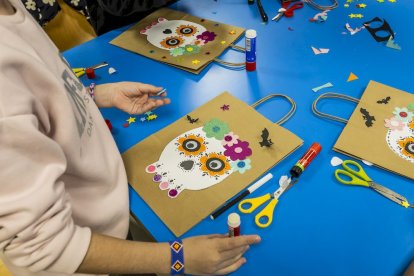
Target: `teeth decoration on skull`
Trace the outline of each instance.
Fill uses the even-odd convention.
[[[168,196],[175,199],[184,189],[193,190],[200,190],[208,188],[221,182],[234,172],[244,173],[251,168],[251,160],[246,157],[252,156],[252,151],[247,141],[240,140],[239,136],[230,131],[228,125],[224,122],[217,119],[212,119],[203,126],[188,131],[178,136],[169,142],[162,152],[158,161],[147,166],[145,172],[154,174],[153,181],[159,183],[160,190],[168,190]]]
[[[396,107],[393,112],[394,116],[388,119],[385,119],[385,126],[388,130],[386,137],[386,141],[391,150],[398,154],[402,158],[413,163],[414,163],[414,103],[410,103],[407,107],[399,108],[401,107]]]
[[[158,22],[154,22],[139,32],[142,34],[147,35],[147,40],[153,45],[158,48],[169,51],[171,55],[175,57],[183,55],[190,55],[199,53],[201,47],[206,44],[215,39],[216,35],[214,32],[210,32],[202,25],[192,22],[184,20],[168,20],[164,18],[159,18]]]

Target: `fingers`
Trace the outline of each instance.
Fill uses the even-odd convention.
[[[146,102],[142,104],[138,104],[134,102],[133,106],[131,109],[130,115],[131,114],[139,114],[154,110],[156,108],[170,103],[170,99],[167,98],[163,99],[153,99],[149,98]]]
[[[219,251],[225,251],[229,250],[243,246],[260,243],[261,238],[257,235],[243,235],[245,236],[240,236],[227,239],[224,239],[220,246]]]
[[[232,250],[228,250],[220,253],[222,259],[225,260],[229,260],[234,258],[235,256],[242,255],[249,249],[249,248],[248,244],[247,246],[242,246]]]
[[[230,265],[219,270],[214,273],[216,275],[223,275],[228,274],[235,271],[241,267],[242,265],[246,263],[246,259],[242,257],[240,258],[234,262],[230,264]]]
[[[160,94],[162,95],[158,95],[156,94],[164,89],[161,87],[157,87],[149,84],[139,83],[139,90],[140,92],[149,94],[153,95],[162,96],[162,97],[166,96],[166,93]]]

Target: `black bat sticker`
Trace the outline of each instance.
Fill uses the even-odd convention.
[[[377,101],[378,104],[388,104],[391,98],[391,97],[388,96],[385,98]]]
[[[267,128],[264,128],[261,135],[262,141],[260,142],[259,143],[261,147],[265,146],[267,147],[269,147],[274,143],[270,140],[272,139],[268,139],[269,137],[269,130],[268,132]]]
[[[200,119],[198,118],[194,119],[190,117],[192,116],[188,115],[187,114],[187,119],[191,124],[195,123]]]
[[[370,115],[368,111],[366,109],[362,108],[361,107],[360,111],[363,115],[363,119],[365,120],[365,124],[367,127],[371,127],[373,125],[373,121],[375,121],[375,117]]]

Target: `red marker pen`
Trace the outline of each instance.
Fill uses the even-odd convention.
[[[240,226],[241,222],[240,217],[237,213],[230,213],[228,217],[228,225],[229,237],[241,236],[240,235]]]
[[[305,169],[317,155],[320,152],[322,148],[320,144],[316,142],[314,142],[311,146],[296,164],[291,168],[290,173],[292,178],[296,178],[300,176]]]

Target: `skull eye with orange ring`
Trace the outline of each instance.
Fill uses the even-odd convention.
[[[205,156],[203,156],[200,160],[201,166],[201,170],[211,176],[219,176],[224,174],[231,169],[231,167],[225,156],[217,154],[218,153],[210,153],[209,155]]]
[[[184,42],[185,41],[181,38],[176,36],[170,36],[172,37],[168,37],[162,40],[160,43],[164,48],[172,49],[177,47],[183,44]]]
[[[401,153],[406,156],[410,158],[414,159],[414,138],[412,137],[407,137],[398,141],[398,144],[401,148]]]
[[[190,36],[194,35],[197,31],[197,28],[194,26],[186,25],[182,25],[178,27],[177,26],[176,32],[178,35],[183,36]]]
[[[191,134],[186,137],[182,137],[178,139],[178,150],[182,152],[186,155],[191,155],[195,156],[205,151],[206,147],[204,141],[202,137],[194,136],[196,135]]]

